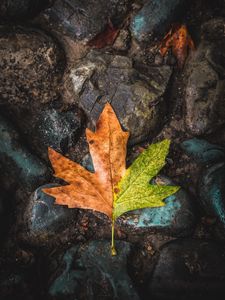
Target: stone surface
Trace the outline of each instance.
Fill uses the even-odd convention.
[[[48,162],[49,161],[47,152],[47,148],[51,146],[55,150],[64,154],[67,153],[70,148],[75,146],[77,141],[82,133],[84,118],[82,111],[76,108],[63,111],[60,109],[48,106],[44,106],[33,109],[33,107],[27,107],[14,112],[11,108],[8,116],[14,118],[14,121],[22,134],[24,139],[33,151],[35,153],[40,157],[44,159]]]
[[[181,147],[189,156],[193,158],[198,162],[205,164],[215,163],[216,162],[221,161],[225,159],[225,149],[222,147],[218,145],[212,144],[202,139],[193,138],[182,142]]]
[[[50,171],[42,161],[38,158],[29,152],[27,148],[23,145],[20,137],[14,127],[5,119],[0,116],[0,161],[1,173],[0,178],[4,186],[12,191],[15,186],[22,185],[28,190],[32,190],[33,189],[45,181],[49,179],[50,175]]]
[[[217,295],[225,295],[225,260],[224,262],[225,253],[224,249],[215,243],[210,241],[186,239],[171,242],[164,246],[160,252],[160,255],[149,283],[149,299],[158,299],[156,300],[171,299],[213,299]]]
[[[130,253],[130,244],[126,242],[117,242],[116,244],[118,255],[113,257],[111,254],[111,250],[110,243],[105,241],[92,241],[87,244],[78,246],[74,246],[68,249],[61,257],[61,259],[58,258],[59,264],[53,277],[49,289],[49,293],[53,299],[62,299],[63,295],[67,299],[73,299],[76,297],[81,300],[88,299],[97,299],[101,300],[110,299],[120,299],[122,300],[139,299],[127,271],[127,267],[128,257]],[[53,261],[51,266],[55,266],[55,262]]]
[[[28,104],[37,105],[41,103],[45,103],[55,99],[59,96],[59,86],[63,73],[65,61],[64,54],[60,47],[53,39],[37,29],[29,29],[21,27],[10,27],[0,26],[0,66],[1,70],[0,75],[0,93],[1,95],[0,104],[11,104],[11,106],[27,106]]]
[[[220,162],[208,168],[204,169],[200,178],[199,187],[199,199],[201,204],[204,209],[206,214],[211,216],[216,217],[219,226],[221,230],[222,235],[224,235],[225,225],[225,162]]]
[[[65,35],[70,37],[74,40],[80,40],[89,41],[99,33],[103,31],[110,20],[116,26],[121,23],[127,12],[129,1],[125,0],[112,0],[108,1],[102,0],[97,1],[93,0],[73,0],[69,1],[65,0],[56,0],[53,6],[42,13],[38,18],[37,22],[43,26],[55,32],[61,32],[61,35]]]
[[[169,235],[176,236],[185,236],[190,235],[194,228],[196,223],[195,210],[192,202],[189,195],[181,188],[177,193],[165,199],[166,206],[155,208],[149,208],[133,211],[127,213],[118,220],[122,230],[129,233],[134,234],[138,234],[142,237],[144,233],[158,232],[161,233],[165,233]],[[158,183],[168,185],[173,185],[172,181],[165,177],[160,176],[156,178]]]
[[[224,21],[220,19],[211,23],[204,24],[203,28],[202,39],[196,51],[194,51],[186,69],[187,83],[185,91],[185,102],[186,112],[185,117],[187,129],[194,135],[202,135],[214,132],[219,127],[224,124],[225,117],[224,102],[225,80],[225,40],[224,35],[221,31],[224,25]],[[210,39],[214,33],[214,40]],[[207,29],[207,35],[205,32]]]
[[[66,237],[71,237],[76,226],[76,218],[77,210],[53,204],[55,202],[54,198],[46,194],[41,190],[44,188],[48,188],[58,186],[57,184],[48,184],[40,187],[33,193],[29,199],[27,207],[23,213],[23,226],[24,230],[23,235],[24,238],[28,243],[41,245],[42,244],[50,243],[57,240],[57,241],[62,240]]]
[[[133,66],[133,62],[130,58],[123,56],[107,54],[103,54],[97,51],[91,51],[87,56],[71,69],[68,75],[68,80],[66,81],[64,97],[65,101],[75,101],[86,113],[90,122],[94,125],[98,118],[106,102],[110,102],[114,109],[123,127],[131,132],[130,143],[134,143],[142,141],[159,129],[163,122],[166,108],[166,102],[163,97],[165,93],[172,72],[170,67],[166,66],[157,67],[155,66],[149,67],[146,65],[137,65]],[[67,97],[68,91],[74,95]]]
[[[171,23],[178,22],[182,17],[184,10],[185,12],[185,7],[186,1],[182,0],[148,0],[136,15],[132,18],[131,23],[131,31],[134,37],[140,42],[149,42],[155,37],[159,38],[160,36],[165,35],[170,28]]]
[[[30,127],[26,127],[29,131],[28,138],[34,136],[36,140],[33,144],[37,150],[38,149],[38,145],[42,144],[45,148],[50,147],[54,148],[57,151],[64,153],[68,152],[69,148],[75,145],[80,135],[82,126],[82,116],[81,111],[75,110],[60,112],[55,109],[46,109],[48,110],[41,111],[39,115],[36,114],[36,122],[32,124],[33,126],[32,130],[29,130]],[[39,154],[43,151],[43,147],[40,147]]]
[[[24,18],[29,19],[37,14],[51,2],[53,0],[1,0],[0,7],[0,15],[1,19],[9,20],[13,20],[14,21],[19,19],[23,19],[24,21]]]

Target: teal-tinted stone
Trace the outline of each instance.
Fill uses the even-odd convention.
[[[39,187],[31,196],[23,217],[24,226],[24,230],[23,235],[25,240],[30,244],[39,244],[39,245],[48,243],[49,244],[62,239],[62,237],[67,241],[70,237],[69,233],[73,234],[73,232],[76,228],[76,223],[77,209],[69,209],[68,207],[59,205],[55,205],[55,199],[43,192],[43,189],[58,186],[57,184],[47,184]],[[67,231],[67,234],[64,232]]]
[[[178,16],[180,18],[185,10],[186,1],[182,0],[152,0],[146,2],[142,9],[135,15],[131,21],[131,31],[134,37],[140,42],[147,42],[151,40],[157,33],[157,36],[164,34],[166,34],[166,31],[169,30],[169,26],[171,26],[171,23],[178,20]]]
[[[206,214],[216,217],[219,222],[219,224],[223,229],[223,233],[225,229],[225,163],[221,162],[203,170],[203,173],[199,185],[199,194],[201,203],[205,210]]]
[[[23,184],[28,188],[32,189],[42,183],[49,178],[50,172],[44,163],[39,159],[35,156],[31,154],[28,150],[22,143],[18,134],[13,126],[6,120],[0,115],[0,163],[2,172],[1,177],[3,174],[2,180],[6,180],[6,185],[9,183],[14,184],[14,185],[18,183]]]
[[[184,141],[181,145],[182,149],[191,157],[197,161],[198,162],[207,164],[214,163],[225,159],[225,153],[224,148],[218,145],[212,144],[202,139],[194,138]]]
[[[118,252],[117,256],[111,256],[111,251],[110,242],[106,241],[91,241],[90,243],[83,245],[75,246],[66,251],[60,262],[59,270],[61,271],[53,281],[49,289],[49,294],[57,299],[63,296],[67,299],[117,299],[126,300],[131,299],[138,300],[139,298],[130,278],[128,275],[127,270],[128,255],[130,254],[130,243],[120,241],[116,243],[117,252]]]
[[[194,227],[196,219],[195,216],[195,212],[192,201],[188,193],[181,189],[173,195],[165,199],[165,206],[152,208],[147,208],[126,213],[125,215],[121,217],[121,222],[118,218],[123,230],[128,232],[135,232],[139,233],[155,231],[162,232],[169,234],[173,236],[185,236],[191,233]],[[160,176],[161,182],[166,185],[170,185],[173,183],[168,178]]]

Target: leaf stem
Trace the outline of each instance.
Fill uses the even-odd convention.
[[[111,248],[111,255],[113,256],[117,255],[117,252],[115,248],[115,241],[114,234],[115,220],[113,216],[112,221],[112,233]]]

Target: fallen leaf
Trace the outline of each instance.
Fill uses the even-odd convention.
[[[103,48],[107,46],[111,46],[114,42],[120,30],[117,28],[115,28],[111,22],[109,22],[104,31],[100,33],[87,43],[87,45],[93,48],[99,49]]]
[[[165,56],[169,49],[170,48],[172,48],[172,51],[174,55],[177,59],[179,68],[183,68],[185,62],[188,55],[188,51],[189,49],[194,50],[195,48],[194,43],[188,32],[186,25],[180,25],[178,26],[173,26],[172,28],[167,34],[164,38],[161,44],[160,48],[160,52],[162,56]]]
[[[55,204],[65,205],[71,208],[80,208],[98,211],[108,216],[112,221],[112,255],[116,254],[114,243],[114,224],[116,219],[126,212],[133,210],[149,207],[157,207],[165,205],[162,200],[177,191],[179,187],[173,186],[153,185],[148,182],[157,175],[160,170],[165,164],[165,159],[169,150],[170,140],[165,140],[159,143],[150,145],[146,150],[142,152],[139,156],[127,170],[125,166],[127,142],[129,133],[122,130],[119,122],[110,104],[107,103],[97,122],[95,133],[86,128],[86,134],[89,147],[93,162],[95,173],[91,173],[78,164],[66,158],[49,147],[49,157],[55,172],[54,176],[63,179],[67,185],[45,189],[42,190],[49,195],[55,197]]]
[[[88,171],[80,165],[66,158],[49,147],[49,157],[52,165],[55,172],[54,176],[62,179],[70,185],[68,185],[46,189],[43,191],[56,198],[55,204],[66,205],[70,208],[80,208],[96,210],[105,214],[110,218],[112,218],[113,206],[113,194],[114,188],[125,173],[126,147],[129,133],[122,130],[118,120],[110,104],[107,103],[96,125],[96,133],[86,128],[86,135],[93,162],[95,173],[92,173]]]

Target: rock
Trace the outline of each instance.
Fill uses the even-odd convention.
[[[14,187],[17,187],[18,185],[22,185],[28,190],[32,190],[50,178],[50,171],[42,161],[38,158],[30,153],[27,148],[23,145],[19,135],[15,129],[7,120],[0,116],[0,161],[1,173],[0,178],[2,182],[3,186],[12,191]]]
[[[204,209],[206,214],[214,217],[218,220],[218,224],[221,230],[222,235],[224,235],[225,225],[225,162],[220,162],[208,168],[203,169],[202,175],[199,182],[199,199],[201,204]]]
[[[167,299],[212,299],[215,297],[215,293],[219,295],[224,295],[225,291],[225,264],[224,257],[225,253],[223,248],[211,241],[187,239],[183,239],[181,240],[173,241],[164,246],[160,252],[160,255],[149,283],[149,297],[145,299],[155,299],[160,300]]]
[[[37,109],[33,109],[33,107],[22,109],[18,112],[10,111],[9,113],[9,117],[13,117],[16,124],[19,129],[23,134],[23,136],[27,143],[33,151],[35,153],[40,157],[44,158],[47,162],[49,161],[47,152],[47,148],[51,146],[55,150],[64,154],[68,152],[69,148],[74,147],[82,132],[84,119],[83,113],[78,109],[74,108],[69,110],[64,111],[54,108],[48,106],[46,107],[40,107]]]
[[[185,105],[186,109],[185,118],[187,130],[194,135],[203,135],[211,133],[225,123],[224,99],[225,83],[225,57],[224,53],[225,47],[225,40],[224,35],[218,36],[218,32],[214,31],[215,27],[211,26],[210,23],[203,26],[204,30],[208,29],[208,35],[215,33],[215,36],[213,41],[207,39],[207,35],[203,33],[201,42],[196,51],[194,51],[186,69],[187,83],[185,90]],[[222,27],[224,23],[217,19],[217,25]]]
[[[68,240],[68,236],[72,236],[76,227],[76,218],[77,210],[53,204],[55,202],[54,198],[46,194],[41,190],[44,188],[48,188],[58,186],[57,184],[47,184],[40,187],[32,194],[30,198],[26,209],[22,213],[23,224],[24,232],[22,233],[23,237],[29,244],[38,245],[49,243],[66,239]]]
[[[131,42],[131,38],[128,30],[122,29],[121,29],[113,45],[113,48],[118,51],[124,51],[128,50]]]
[[[97,299],[101,300],[106,299],[119,299],[123,300],[127,299],[139,299],[127,271],[128,256],[130,253],[130,243],[120,241],[116,244],[118,255],[116,256],[111,256],[111,250],[110,243],[105,241],[92,241],[86,244],[74,246],[68,249],[60,259],[58,257],[59,265],[53,275],[49,289],[49,294],[55,299],[62,299],[62,297],[66,297],[66,299],[73,299],[76,297],[81,300],[84,299]],[[52,266],[55,266],[56,261],[53,260]]]
[[[1,19],[13,21],[18,20],[25,19],[23,18],[29,19],[37,14],[51,2],[51,0],[1,0],[0,7],[0,15]]]
[[[144,42],[146,43],[151,41],[154,37],[158,38],[164,34],[170,29],[171,23],[177,22],[182,17],[186,7],[186,1],[182,0],[169,0],[171,1],[163,0],[151,0],[146,2],[139,12],[132,18],[130,27],[133,35],[139,42]]]
[[[118,220],[122,230],[130,234],[135,234],[143,236],[144,233],[150,233],[154,232],[161,233],[165,233],[172,236],[186,236],[190,234],[193,230],[195,226],[196,220],[194,207],[189,195],[182,188],[177,193],[165,199],[166,206],[161,207],[149,208],[133,211],[127,213]],[[169,185],[173,185],[172,181],[165,177],[159,176],[161,177],[157,177],[157,181],[161,184]]]
[[[67,152],[69,147],[74,146],[79,137],[82,126],[82,115],[78,110],[74,111],[70,111],[60,112],[54,109],[48,109],[38,116],[37,122],[34,126],[34,130],[37,134],[38,142],[42,142],[45,146],[49,146],[54,148],[56,150],[63,152]]]
[[[40,15],[36,21],[38,23],[49,30],[53,29],[54,32],[61,32],[61,35],[65,35],[70,37],[74,40],[81,40],[88,41],[95,37],[96,35],[104,30],[110,20],[116,26],[120,24],[126,15],[128,9],[128,5],[129,1],[125,0],[112,0],[108,1],[102,0],[96,2],[95,0],[73,0],[69,1],[63,0],[56,0],[53,6],[46,10]]]
[[[225,159],[225,151],[223,147],[213,144],[210,143],[205,140],[201,139],[194,138],[185,141],[181,144],[181,148],[191,157],[195,159],[196,161],[204,164],[208,164],[217,162]]]
[[[1,69],[0,78],[0,93],[1,95],[0,104],[11,105],[12,107],[17,106],[18,108],[21,106],[27,107],[29,105],[36,106],[56,99],[59,95],[59,88],[63,73],[65,62],[64,54],[57,43],[53,39],[37,29],[29,29],[21,27],[8,27],[0,26],[0,65]]]
[[[66,81],[64,97],[65,101],[71,101],[71,97],[66,97],[68,89],[74,95],[72,99],[84,110],[87,115],[90,122],[95,124],[106,102],[110,102],[114,109],[123,127],[131,133],[130,143],[136,143],[142,141],[159,129],[163,122],[166,103],[163,98],[172,72],[170,67],[166,66],[162,66],[158,67],[154,66],[150,67],[146,65],[137,65],[133,66],[133,61],[129,58],[125,56],[106,54],[96,51],[92,51],[73,68],[71,68]]]

